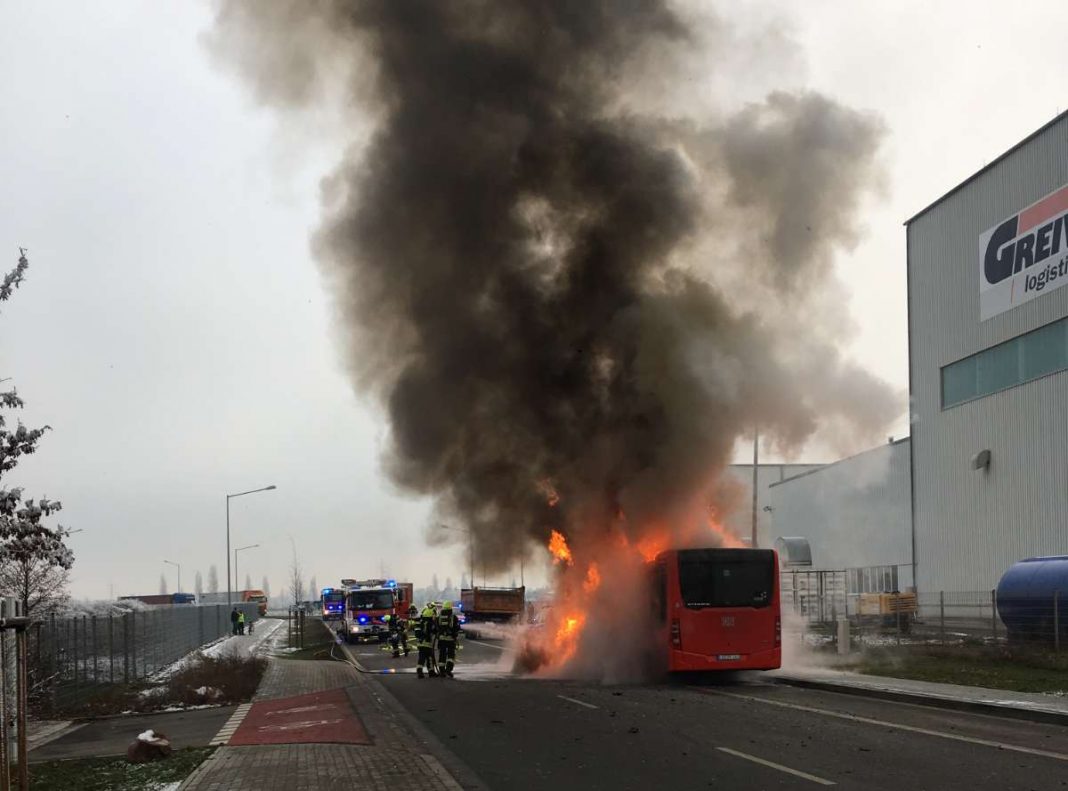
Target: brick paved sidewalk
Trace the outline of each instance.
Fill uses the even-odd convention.
[[[433,789],[456,791],[461,787],[435,758],[424,751],[413,737],[387,709],[380,696],[371,693],[370,683],[347,664],[317,660],[293,660],[273,658],[253,702],[344,687],[374,743],[369,746],[333,744],[304,744],[221,747],[180,786],[181,791],[310,791],[344,788],[400,791]]]

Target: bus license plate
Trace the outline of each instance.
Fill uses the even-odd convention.
[[[717,661],[728,661],[739,660],[743,657],[739,654],[721,654],[717,656]]]

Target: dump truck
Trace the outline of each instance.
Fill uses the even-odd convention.
[[[461,590],[461,601],[462,609],[468,621],[509,622],[521,620],[525,609],[525,587],[512,588],[496,587],[476,587]]]

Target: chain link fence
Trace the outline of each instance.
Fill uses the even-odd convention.
[[[1042,651],[1068,652],[1068,592],[1053,591],[1038,595],[998,600],[996,591],[952,591],[861,594],[847,593],[835,572],[783,575],[782,598],[783,611],[793,611],[795,628],[800,630],[801,640],[835,639],[837,620],[846,619],[853,642],[858,645],[921,644],[948,646],[997,645],[1032,648]]]
[[[126,684],[144,680],[197,648],[231,633],[230,608],[226,605],[177,605],[104,616],[61,617],[52,613],[31,625],[29,632],[30,694],[37,699],[48,698],[51,708],[76,705],[107,685]],[[249,624],[260,617],[257,602],[234,604]]]

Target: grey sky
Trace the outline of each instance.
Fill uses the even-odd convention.
[[[308,250],[308,234],[317,224],[319,180],[334,160],[326,127],[316,148],[253,104],[236,80],[213,68],[198,38],[212,18],[206,3],[0,3],[0,268],[11,268],[22,244],[32,259],[28,282],[0,314],[0,377],[11,376],[29,404],[24,421],[54,426],[38,454],[19,466],[13,481],[66,503],[61,522],[85,531],[74,536],[74,593],[79,596],[155,592],[164,557],[182,563],[184,588],[213,562],[224,577],[224,494],[274,483],[279,490],[233,501],[234,546],[262,544],[242,555],[242,573],[283,586],[293,536],[307,571],[323,584],[340,576],[386,572],[424,584],[432,572],[458,580],[467,558],[462,550],[426,550],[421,537],[428,506],[394,493],[377,468],[385,428],[352,391],[331,334],[330,302]],[[868,234],[853,253],[836,262],[857,326],[851,354],[899,388],[907,387],[904,220],[1068,105],[1059,79],[1068,71],[1068,56],[1059,40],[1061,4],[1029,3],[1024,12],[1004,16],[977,4],[807,2],[803,4],[729,3],[746,31],[779,19],[780,36],[765,45],[794,48],[788,75],[751,70],[740,60],[737,83],[719,71],[706,89],[739,103],[772,86],[813,88],[882,116],[889,130],[883,154],[889,176],[886,199],[865,213]]]

